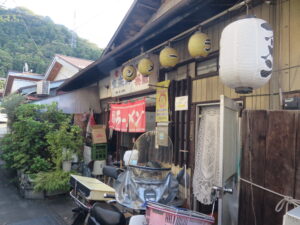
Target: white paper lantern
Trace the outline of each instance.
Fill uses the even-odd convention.
[[[225,85],[235,89],[237,93],[250,93],[252,90],[260,87],[267,83],[271,77],[272,73],[273,59],[273,32],[271,26],[264,20],[256,18],[246,18],[234,22],[225,27],[222,33],[220,43],[220,56],[219,63],[220,67],[219,71],[220,79]]]

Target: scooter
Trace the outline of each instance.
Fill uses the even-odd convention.
[[[129,217],[125,218],[124,213],[126,211],[120,210],[120,207],[116,207],[117,203],[116,204],[115,196],[111,194],[104,194],[104,198],[109,199],[106,201],[90,201],[86,198],[88,190],[84,189],[86,188],[78,184],[70,193],[70,195],[78,207],[73,210],[75,218],[72,225],[142,225],[146,224],[145,215],[136,215]],[[122,171],[120,169],[112,167],[106,167],[103,172],[107,176],[111,178],[116,179]]]

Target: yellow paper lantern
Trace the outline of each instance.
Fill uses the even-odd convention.
[[[131,81],[135,79],[136,75],[136,69],[131,65],[126,66],[124,67],[122,72],[123,78],[127,81]]]
[[[188,48],[189,54],[193,57],[206,57],[209,53],[211,49],[211,41],[207,35],[208,34],[203,33],[198,31],[191,36],[188,43]]]
[[[173,67],[179,62],[179,58],[178,53],[174,48],[169,47],[165,47],[160,53],[159,58],[160,64],[164,67],[168,68],[169,67]]]
[[[144,76],[148,76],[152,74],[154,70],[154,65],[152,61],[150,59],[146,58],[143,58],[139,61],[138,66],[138,71]]]

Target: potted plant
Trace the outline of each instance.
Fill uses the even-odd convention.
[[[59,170],[62,168],[66,171],[70,171],[71,164],[74,153],[78,153],[81,149],[83,146],[83,140],[81,134],[80,129],[78,126],[70,125],[68,121],[62,123],[58,130],[54,131],[50,133],[46,136],[47,141],[49,144],[51,153],[56,165],[56,169]]]

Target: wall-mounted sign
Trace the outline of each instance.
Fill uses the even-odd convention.
[[[175,100],[175,111],[179,111],[188,110],[188,96],[179,96],[181,97],[176,97]]]
[[[111,84],[110,82],[111,90],[111,96],[114,97],[120,96],[132,93],[149,89],[149,83],[153,84],[157,82],[158,66],[158,56],[154,55],[151,55],[149,59],[154,63],[154,68],[151,74],[151,76],[144,76],[138,71],[137,70],[136,78],[129,82],[123,79],[122,72],[123,67],[120,67],[115,69],[111,71],[110,76]],[[136,66],[138,62],[137,60],[136,62],[132,62],[132,65]]]
[[[169,120],[169,112],[168,93],[168,88],[170,84],[170,80],[165,80],[167,81],[163,81],[156,84],[157,88],[155,89],[157,90],[156,95],[156,122],[168,122]]]
[[[126,132],[145,132],[146,130],[146,114],[145,109],[146,105],[145,100],[138,100],[140,101],[125,103],[115,104],[111,104],[110,107],[110,115],[109,128],[113,129],[117,131]]]
[[[125,80],[124,79],[122,75],[122,69],[121,67],[117,69],[116,69],[111,72],[111,89],[112,97],[120,96],[123,95],[139,91],[144,90],[149,88],[149,77],[146,77],[142,76],[138,71],[136,78],[130,82],[129,82]]]
[[[163,146],[168,147],[169,143],[168,126],[169,125],[164,125],[166,126],[157,126],[156,129],[156,146]]]

